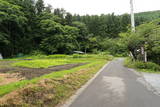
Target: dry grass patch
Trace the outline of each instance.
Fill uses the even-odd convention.
[[[13,74],[7,73],[0,73],[0,86],[3,85],[15,82],[25,79],[26,78],[21,78],[18,73],[11,73]]]

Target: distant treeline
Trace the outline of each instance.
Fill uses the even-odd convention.
[[[63,9],[53,9],[52,5],[45,6],[43,0],[0,0],[0,53],[5,57],[10,57],[15,56],[20,53],[26,54],[30,54],[34,51],[40,51],[47,54],[70,54],[74,51],[93,52],[95,53],[99,51],[110,51],[111,54],[119,54],[126,52],[126,47],[119,43],[119,33],[128,31],[130,28],[130,14],[117,15],[111,14],[96,16],[98,15],[87,15],[83,16],[77,15],[72,15],[71,13],[67,12]],[[152,19],[149,16],[146,21],[146,17],[144,18],[145,15],[138,15],[141,16],[136,19],[136,24],[138,25]],[[160,16],[156,16],[155,18]]]

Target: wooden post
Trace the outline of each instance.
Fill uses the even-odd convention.
[[[130,55],[132,59],[132,61],[134,61],[134,57],[131,51],[130,50]]]
[[[147,62],[147,51],[145,51],[144,56],[144,62]]]

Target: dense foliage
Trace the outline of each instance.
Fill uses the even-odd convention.
[[[147,42],[147,46],[148,56],[149,60],[159,63],[159,40],[159,35],[156,40],[155,41],[155,37],[159,34],[159,21],[141,25],[140,24],[147,22],[158,17],[159,17],[158,11],[152,13],[155,14],[151,17],[150,12],[136,14],[136,18],[137,32],[131,35],[129,30],[128,32],[128,28],[130,28],[130,14],[116,15],[114,13],[105,15],[103,14],[99,16],[97,15],[87,15],[83,16],[77,15],[73,15],[67,12],[63,9],[53,9],[51,5],[45,6],[43,0],[0,0],[0,53],[5,57],[9,57],[18,55],[29,54],[35,52],[35,50],[48,54],[70,54],[75,51],[79,51],[97,53],[100,51],[105,51],[110,53],[114,55],[126,55],[128,50],[136,54],[134,51],[142,45]],[[151,57],[155,55],[157,57]],[[135,54],[135,59],[137,56]]]
[[[141,61],[144,61],[144,55],[143,51],[147,53],[147,57],[146,55],[148,61],[150,61],[154,62],[158,64],[160,64],[160,19],[157,19],[157,20],[144,24],[141,25],[136,28],[136,32],[131,34],[130,32],[121,34],[121,36],[128,49],[128,50],[132,52],[134,58]],[[144,50],[141,49],[144,48]]]
[[[38,1],[30,0],[0,0],[0,53],[5,57],[15,56],[20,53],[27,54],[32,53],[32,51],[37,50],[43,51],[43,52],[48,54],[63,53],[68,54],[73,53],[73,51],[93,52],[96,53],[99,51],[110,50],[114,51],[110,53],[117,53],[117,48],[118,44],[114,43],[114,41],[117,41],[118,34],[121,32],[125,32],[129,23],[129,15],[126,14],[121,16],[117,16],[113,14],[104,15],[98,16],[85,16],[73,15],[67,12],[63,9],[52,9],[52,5],[45,6],[43,0],[36,0]],[[111,44],[115,46],[111,48]],[[121,49],[118,50],[119,52]]]
[[[153,11],[143,12],[137,13],[135,14],[136,24],[137,25],[143,24],[145,22],[149,22],[154,20],[160,18],[160,12],[158,9],[157,11]]]

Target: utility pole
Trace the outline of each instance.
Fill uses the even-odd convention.
[[[131,28],[132,32],[135,32],[135,22],[134,13],[134,9],[132,8],[134,8],[133,4],[133,0],[130,0],[130,4],[131,14]],[[130,55],[132,58],[132,60],[135,60],[135,57],[131,51],[130,50]]]
[[[132,32],[135,32],[135,22],[134,13],[134,9],[132,8],[134,8],[133,4],[133,0],[130,0],[130,4],[131,12],[131,26]]]

